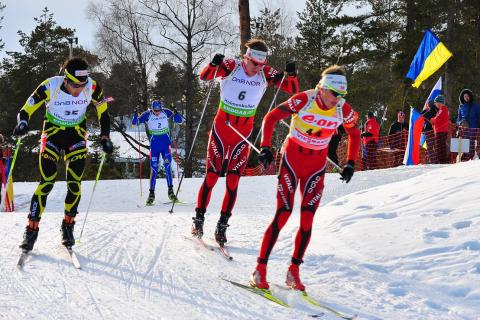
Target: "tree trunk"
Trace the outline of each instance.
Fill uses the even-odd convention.
[[[456,0],[449,1],[447,19],[447,26],[446,35],[447,47],[448,49],[448,44],[452,44],[454,42],[455,30],[455,24],[456,4]],[[447,60],[446,64],[444,85],[443,90],[446,97],[446,105],[452,107],[454,102],[450,76],[451,70],[451,66]]]
[[[405,57],[413,59],[416,50],[415,38],[415,2],[414,0],[405,0],[406,10],[406,17],[405,36],[404,47]],[[403,92],[403,96],[402,107],[406,106],[408,92],[411,88],[411,81],[407,81],[407,77],[406,79],[405,86]],[[411,64],[407,63],[402,71],[402,74],[406,74],[410,65]]]
[[[249,0],[239,0],[239,6],[240,28],[240,37],[241,41],[240,50],[242,54],[246,52],[246,49],[245,44],[251,37],[250,19],[249,8]]]
[[[194,90],[193,57],[191,41],[188,41],[187,46],[187,56],[185,68],[185,88],[186,108],[193,108],[194,104]],[[194,125],[194,117],[190,116],[186,116],[185,137],[185,154],[187,158],[191,149],[192,149],[192,153],[189,159],[185,159],[184,167],[185,177],[188,178],[192,177],[193,167],[192,163],[193,153],[192,144],[194,143],[193,139],[195,130]],[[195,114],[192,112],[187,112],[187,114]]]

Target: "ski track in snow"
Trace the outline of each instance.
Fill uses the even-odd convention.
[[[283,308],[220,279],[225,278],[246,283],[255,265],[261,238],[274,213],[276,176],[241,178],[237,202],[228,232],[228,248],[235,260],[227,261],[216,251],[206,250],[196,243],[184,238],[189,236],[194,205],[176,205],[174,214],[169,214],[164,180],[157,182],[157,203],[151,207],[137,206],[139,195],[138,180],[100,181],[93,202],[81,241],[74,248],[82,265],[82,271],[73,267],[66,252],[60,246],[60,230],[66,186],[64,182],[57,182],[50,195],[40,228],[39,239],[22,272],[15,270],[30,197],[38,184],[34,183],[15,183],[17,212],[0,214],[0,281],[0,319],[311,319],[308,315],[320,312],[304,302],[293,292],[272,291],[297,308]],[[301,275],[310,295],[346,314],[358,314],[360,319],[477,319],[480,312],[480,239],[480,215],[476,198],[480,183],[470,173],[480,170],[480,160],[451,166],[438,165],[407,167],[356,173],[350,184],[340,183],[338,174],[327,174],[321,206],[317,211],[310,244],[301,268]],[[281,233],[269,261],[268,278],[271,283],[283,284],[292,252],[299,221],[298,192],[293,214]],[[213,235],[225,189],[225,179],[221,178],[213,192],[206,218],[204,241],[214,247]],[[179,198],[193,203],[202,179],[184,179]],[[80,232],[93,181],[83,182],[83,194],[76,226],[76,237]],[[327,312],[323,319],[338,319]]]

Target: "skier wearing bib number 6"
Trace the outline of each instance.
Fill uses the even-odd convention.
[[[172,157],[171,154],[171,145],[169,125],[169,119],[172,118],[175,123],[179,124],[183,122],[183,118],[173,105],[173,111],[169,109],[164,108],[162,102],[158,100],[153,100],[151,106],[151,110],[146,111],[139,116],[135,114],[132,121],[132,124],[136,125],[146,122],[150,136],[150,166],[151,170],[150,177],[150,183],[149,196],[146,203],[148,205],[152,205],[155,198],[155,189],[160,153],[162,156],[166,176],[168,191],[168,197],[173,202],[178,201],[173,190],[173,182],[171,170]]]
[[[31,251],[37,239],[39,230],[39,223],[46,205],[47,198],[54,185],[57,174],[57,163],[63,150],[66,169],[67,194],[64,205],[65,209],[61,229],[63,245],[70,249],[75,243],[74,234],[75,217],[78,213],[78,206],[81,196],[81,183],[87,156],[86,127],[86,111],[89,106],[95,109],[101,127],[100,131],[101,143],[104,152],[109,154],[113,153],[113,146],[110,140],[110,119],[107,109],[107,102],[103,95],[103,91],[96,81],[89,77],[89,67],[86,61],[80,58],[70,58],[63,67],[63,75],[48,78],[39,85],[28,99],[18,114],[18,123],[14,130],[14,135],[23,136],[29,132],[28,123],[32,114],[45,104],[46,110],[42,132],[39,156],[39,171],[41,175],[41,180],[31,199],[30,211],[28,215],[28,222],[20,248],[25,252]]]
[[[264,235],[257,261],[257,265],[250,279],[250,284],[261,289],[268,289],[269,285],[267,281],[267,264],[269,256],[276,242],[280,232],[292,213],[296,189],[300,187],[301,198],[300,219],[300,225],[295,238],[291,264],[287,272],[286,285],[294,289],[304,291],[305,287],[300,279],[299,268],[310,240],[314,216],[323,193],[328,146],[331,138],[338,126],[343,125],[349,139],[347,154],[347,163],[343,168],[341,179],[348,183],[353,176],[355,162],[358,154],[360,143],[360,133],[356,125],[358,115],[343,98],[347,91],[346,73],[342,67],[334,65],[326,69],[322,72],[320,80],[315,89],[309,90],[296,94],[267,114],[263,122],[262,131],[261,152],[258,160],[266,167],[271,163],[273,157],[270,149],[273,131],[276,123],[281,120],[291,116],[290,132],[283,147],[282,157],[278,176],[277,193],[277,206],[274,218]]]
[[[264,93],[268,86],[273,85],[288,93],[296,93],[298,89],[298,81],[294,62],[287,61],[285,73],[279,72],[266,64],[268,47],[262,40],[252,39],[245,44],[247,50],[242,60],[238,59],[224,59],[224,55],[216,54],[210,64],[201,71],[200,78],[206,82],[220,77],[220,99],[219,108],[210,131],[207,149],[206,170],[206,176],[199,190],[195,218],[193,216],[192,235],[201,239],[203,235],[204,216],[209,203],[212,190],[221,175],[226,174],[226,190],[223,201],[220,215],[215,232],[215,240],[222,246],[227,242],[226,231],[236,199],[240,177],[247,163],[250,147],[233,129],[234,128],[248,139],[252,132],[255,113]]]

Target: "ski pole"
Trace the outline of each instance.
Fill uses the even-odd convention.
[[[176,169],[177,183],[178,183],[180,178],[179,173],[179,160],[178,151],[178,147],[176,139],[177,139],[177,135],[174,136],[173,133],[175,133],[176,127],[175,123],[173,120],[172,137],[172,141],[174,149],[173,155],[174,160],[176,163]]]
[[[217,65],[207,93],[207,97],[206,97],[204,105],[199,122],[197,126],[195,134],[193,139],[192,144],[187,157],[185,160],[185,164],[189,161],[192,154],[193,148],[202,122],[206,108],[207,107],[210,96],[219,67],[218,65]],[[185,173],[185,169],[184,169],[177,188],[175,195],[176,198],[178,198],[178,193],[179,191],[184,178]],[[176,201],[173,201],[171,208],[168,213],[173,213],[173,209],[175,205]]]
[[[333,161],[327,156],[327,161],[331,163],[336,169],[337,167],[337,171],[338,169],[340,173],[343,170],[338,164]],[[284,120],[280,120],[280,122],[288,127],[290,127]]]
[[[103,152],[99,167],[97,173],[92,192],[90,196],[89,202],[87,208],[84,221],[82,226],[79,238],[77,241],[79,244],[82,237],[84,229],[88,215],[89,211],[93,198],[94,193],[96,188],[97,183],[99,179],[102,168],[106,157],[106,153],[104,152]]]
[[[226,125],[230,127],[234,132],[248,144],[249,144],[251,148],[259,154],[260,154],[260,150],[257,148],[256,148],[254,144],[250,142],[247,138],[240,133],[237,129],[233,127],[229,121],[225,121]]]
[[[283,76],[277,89],[275,93],[271,103],[267,112],[267,115],[271,110],[272,108],[275,103],[277,96],[280,90],[286,76],[286,74],[284,71]],[[261,133],[261,128],[257,135],[253,143],[255,146]]]
[[[22,137],[18,137],[17,141],[13,158],[12,157],[12,162],[9,169],[8,175],[6,180],[6,184],[8,187],[11,177],[12,179],[12,175],[14,167],[20,146],[21,145]]]

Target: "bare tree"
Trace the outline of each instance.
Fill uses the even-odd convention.
[[[148,23],[142,16],[138,14],[138,2],[135,0],[106,0],[101,3],[90,3],[88,10],[91,19],[99,23],[100,27],[97,33],[97,37],[100,47],[100,53],[107,61],[109,66],[119,63],[130,69],[129,74],[135,81],[139,89],[139,99],[134,106],[140,106],[147,107],[149,103],[148,81],[150,72],[153,66],[153,61],[155,53],[147,43],[150,36],[150,27]]]
[[[231,12],[225,11],[227,0],[137,0],[141,4],[139,14],[154,27],[157,32],[155,39],[144,36],[146,42],[161,54],[166,54],[172,57],[184,67],[184,91],[186,105],[189,109],[186,119],[185,136],[185,149],[189,151],[192,145],[195,128],[195,117],[200,107],[195,104],[195,93],[196,79],[195,70],[207,59],[208,49],[213,45],[226,45],[225,31],[228,27],[227,23]],[[192,161],[188,161],[184,167],[186,177],[192,177]]]

